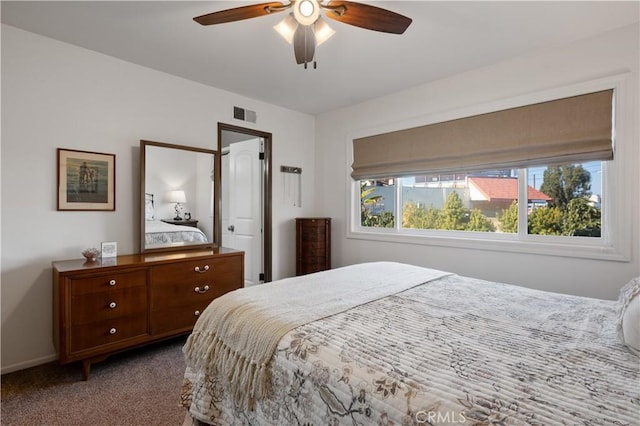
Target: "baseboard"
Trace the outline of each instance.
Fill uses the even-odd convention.
[[[53,355],[49,355],[42,357],[10,365],[6,366],[2,366],[0,370],[0,375],[2,375],[29,368],[55,361],[59,358],[55,354]]]

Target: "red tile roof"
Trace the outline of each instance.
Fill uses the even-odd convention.
[[[468,177],[470,187],[472,184],[478,191],[484,195],[487,201],[508,200],[517,200],[518,196],[518,182],[517,178],[492,177]],[[539,200],[550,201],[552,198],[528,185],[528,200]]]

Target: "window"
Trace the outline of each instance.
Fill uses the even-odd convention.
[[[399,233],[441,232],[507,234],[526,240],[527,236],[587,237],[600,238],[602,234],[602,161],[538,167],[438,174],[427,174],[407,177],[360,181],[360,228],[387,228]],[[523,227],[520,223],[519,218],[526,218]]]
[[[632,239],[625,228],[631,219],[632,197],[624,195],[634,186],[629,177],[635,175],[629,145],[632,135],[630,131],[630,96],[617,93],[629,93],[629,76],[621,75],[566,88],[561,88],[483,107],[470,108],[477,116],[459,111],[439,115],[437,120],[423,119],[427,124],[415,127],[416,119],[391,127],[387,133],[367,134],[353,138],[351,217],[347,237],[390,242],[563,256],[597,259],[628,261]],[[614,135],[624,141],[614,151]],[[489,111],[477,115],[478,110]]]

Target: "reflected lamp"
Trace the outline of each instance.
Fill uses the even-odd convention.
[[[173,220],[182,220],[180,213],[182,209],[182,203],[186,203],[186,196],[184,190],[173,190],[168,192],[166,197],[168,202],[172,203],[176,203],[174,208],[175,208],[176,215]]]

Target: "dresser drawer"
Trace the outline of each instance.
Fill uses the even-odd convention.
[[[186,329],[191,330],[195,324],[197,320],[209,303],[198,302],[164,309],[153,313],[151,321],[151,334],[160,334],[174,330],[181,329]]]
[[[151,300],[151,310],[156,311],[178,306],[207,305],[211,300],[228,292],[243,287],[243,259],[240,255],[216,259],[208,259],[198,262],[184,262],[154,267],[152,271]],[[195,271],[196,266],[201,272]]]
[[[78,278],[72,277],[70,280],[71,295],[73,296],[91,293],[95,293],[112,290],[146,285],[146,270],[137,270],[128,272],[108,273],[91,277],[86,277]]]
[[[76,352],[87,349],[92,349],[100,346],[114,343],[131,338],[147,334],[147,321],[146,314],[140,314],[125,317],[121,317],[85,324],[73,325],[71,330],[70,347],[72,352]]]
[[[71,320],[73,324],[83,324],[124,316],[128,316],[138,313],[146,313],[147,309],[147,290],[145,286],[139,286],[135,287],[123,288],[117,290],[113,289],[96,293],[89,293],[71,297]]]
[[[198,260],[174,263],[156,266],[152,267],[152,281],[153,285],[163,285],[178,282],[199,284],[205,281],[209,281],[231,271],[238,262],[232,262],[232,260],[239,260],[239,257],[231,257],[229,258],[205,258]]]

